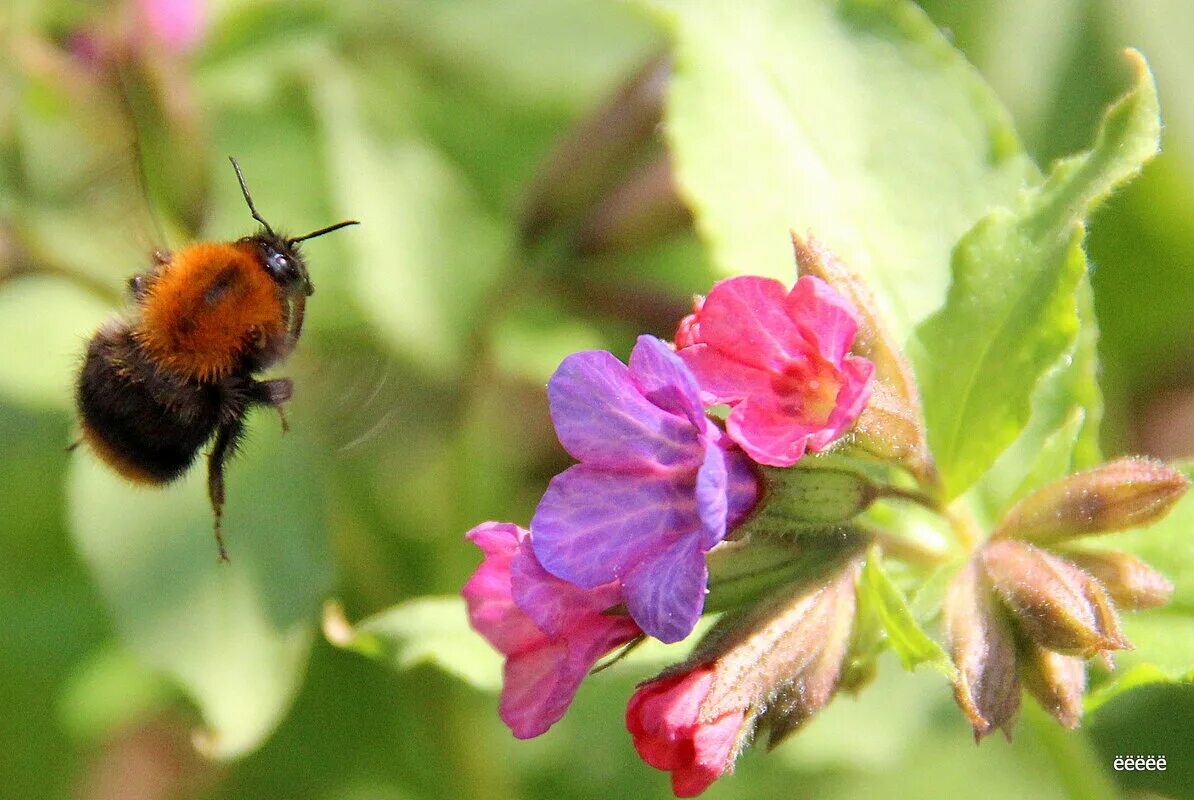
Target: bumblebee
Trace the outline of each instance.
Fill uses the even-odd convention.
[[[237,160],[230,158],[249,210],[262,229],[234,242],[195,242],[173,253],[155,252],[151,269],[128,279],[134,305],[131,314],[108,321],[89,341],[77,383],[76,397],[83,442],[114,471],[132,482],[153,486],[169,484],[185,474],[208,441],[208,487],[219,559],[229,561],[222,533],[226,464],[242,439],[247,412],[258,406],[276,410],[286,431],[284,405],[292,395],[292,382],[286,378],[259,380],[254,376],[286,358],[294,350],[301,333],[307,299],[314,291],[299,243],[357,223],[349,219],[294,238],[276,232],[256,209]]]

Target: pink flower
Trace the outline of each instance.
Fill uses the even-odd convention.
[[[705,405],[727,404],[733,407],[726,423],[729,436],[758,463],[780,467],[793,465],[807,450],[818,451],[835,441],[849,428],[868,402],[873,364],[865,358],[848,355],[857,330],[856,312],[845,299],[820,278],[802,276],[789,293],[777,280],[746,276],[720,281],[680,324],[675,337],[679,355],[697,378]]]
[[[539,736],[563,716],[584,677],[600,657],[641,634],[639,627],[629,617],[603,613],[622,602],[615,583],[586,591],[548,574],[537,561],[528,532],[512,523],[485,522],[468,532],[467,537],[481,548],[486,558],[462,589],[472,626],[506,657],[499,714],[518,739]]]
[[[137,15],[139,21],[149,33],[169,50],[179,52],[191,49],[204,35],[206,27],[204,8],[205,3],[200,0],[136,0]]]
[[[745,721],[745,709],[730,710],[710,720],[701,719],[701,708],[713,683],[714,673],[712,667],[704,666],[683,674],[654,680],[640,686],[628,702],[626,723],[637,751],[646,763],[658,769],[671,771],[673,792],[678,797],[693,797],[701,793],[726,771],[729,765]]]

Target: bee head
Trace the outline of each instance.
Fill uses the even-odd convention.
[[[262,264],[269,275],[287,294],[310,296],[314,291],[307,268],[298,248],[297,242],[284,238],[267,229],[247,239],[257,246]]]
[[[256,209],[239,165],[235,158],[230,157],[246,202],[254,219],[263,226],[263,230],[245,239],[258,247],[265,269],[286,293],[310,296],[314,291],[306,266],[299,252],[299,243],[331,232],[347,226],[359,224],[357,220],[345,220],[297,237],[286,237],[276,233]]]

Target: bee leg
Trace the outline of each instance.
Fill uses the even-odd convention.
[[[132,298],[136,301],[141,301],[144,297],[149,284],[148,276],[143,274],[136,274],[128,279],[128,288]]]
[[[222,535],[222,517],[225,500],[224,466],[228,458],[234,453],[243,431],[243,419],[238,417],[231,421],[222,424],[218,427],[215,442],[208,458],[208,483],[209,495],[214,517],[214,533],[218,548],[220,561],[227,563],[229,559]]]
[[[306,296],[299,295],[291,300],[289,315],[289,325],[285,345],[280,349],[279,360],[288,356],[296,347],[304,324],[305,314]]]
[[[168,250],[155,249],[151,254],[152,266],[149,272],[136,274],[129,278],[127,283],[132,298],[139,303],[143,299],[151,283],[158,275],[162,269],[170,264],[174,255]]]
[[[287,433],[289,428],[284,405],[292,397],[293,385],[290,379],[282,378],[263,381],[254,381],[250,388],[252,402],[268,406],[275,410],[280,419],[283,433]]]

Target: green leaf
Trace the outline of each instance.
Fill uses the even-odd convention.
[[[1059,726],[1049,713],[1035,703],[1026,703],[1024,710],[1024,722],[1026,727],[1031,727],[1039,738],[1039,746],[1049,757],[1055,769],[1058,782],[1072,800],[1120,800],[1123,796],[1110,771],[1102,754],[1095,747],[1087,730],[1072,731]]]
[[[325,611],[324,628],[326,637],[334,644],[386,663],[399,670],[407,670],[423,664],[435,666],[477,688],[488,691],[499,691],[502,680],[502,656],[469,626],[464,600],[458,596],[429,596],[403,602],[350,626],[336,606],[330,604]]]
[[[1074,445],[1085,422],[1085,409],[1074,406],[1068,416],[1050,431],[1035,430],[1031,424],[1017,442],[1004,453],[980,483],[992,522],[997,521],[1005,510],[1031,491],[1070,474],[1073,457]],[[1035,454],[1029,453],[1027,446],[1036,445]],[[1010,456],[1004,466],[1004,456]]]
[[[412,131],[389,137],[366,125],[356,85],[332,59],[325,58],[314,81],[314,92],[326,131],[339,204],[363,222],[346,241],[357,266],[355,296],[378,332],[396,351],[437,377],[459,375],[471,348],[473,327],[485,313],[483,304],[502,271],[512,240],[512,227],[489,215],[463,175],[437,150]]]
[[[1070,398],[1071,409],[1083,409],[1084,421],[1075,439],[1071,464],[1073,470],[1090,469],[1101,463],[1103,458],[1100,440],[1104,411],[1104,401],[1100,380],[1099,331],[1095,318],[1095,303],[1090,281],[1088,276],[1081,281],[1077,297],[1080,329],[1071,354],[1062,359],[1065,373],[1064,394]]]
[[[912,352],[920,377],[930,444],[949,496],[957,496],[983,474],[1028,423],[1034,390],[1041,378],[1070,347],[1080,327],[1075,294],[1087,267],[1082,247],[1084,215],[1117,186],[1134,176],[1157,150],[1160,130],[1155,84],[1141,55],[1128,51],[1135,74],[1133,89],[1108,110],[1092,150],[1057,163],[1043,184],[1024,194],[1014,209],[1000,208],[988,215],[957,244],[952,259],[953,281],[944,307],[919,327]]]
[[[499,93],[506,106],[539,105],[584,110],[601,100],[612,84],[627,73],[636,58],[646,57],[656,44],[650,30],[621,4],[598,0],[556,0],[550,4],[535,0],[460,0],[450,3],[429,3],[424,0],[399,0],[390,3],[346,7],[347,12],[358,16],[361,24],[395,30],[408,51],[434,58],[439,69],[463,72],[471,82]],[[470,111],[458,108],[456,115],[466,116]]]
[[[1083,279],[1079,287],[1080,332],[1073,346],[1039,382],[1033,395],[1031,416],[1020,436],[1002,453],[975,486],[986,521],[994,525],[1017,499],[1074,471],[1095,466],[1102,461],[1098,439],[1103,410],[1102,396],[1099,385],[1098,332],[1095,324],[1089,280]]]
[[[1070,475],[1074,446],[1085,422],[1086,414],[1083,408],[1075,407],[1063,423],[1043,440],[1039,451],[1027,474],[1009,500],[1008,505],[1023,497],[1036,488],[1044,486]]]
[[[889,643],[906,670],[912,670],[925,662],[952,680],[956,677],[954,666],[944,650],[922,629],[913,616],[903,594],[886,573],[880,563],[880,559],[873,551],[863,570],[860,585],[860,603],[871,606],[886,633]]]
[[[811,231],[873,285],[899,341],[943,301],[949,279],[949,253],[959,238],[994,205],[1009,204],[1036,169],[1024,155],[1001,106],[975,72],[912,3],[868,0],[821,1],[663,2],[647,3],[669,28],[675,41],[676,61],[664,126],[679,184],[719,270],[726,274],[760,274],[791,282],[795,271],[788,230]]]
[[[1086,701],[1086,709],[1092,710],[1122,693],[1145,684],[1194,681],[1194,617],[1187,613],[1175,613],[1161,609],[1127,616],[1122,620],[1122,629],[1135,650],[1115,654],[1116,670],[1092,691]]]
[[[331,582],[330,557],[325,535],[320,474],[299,431],[282,439],[275,419],[263,416],[250,422],[250,439],[228,470],[224,527],[231,564],[218,563],[204,469],[198,465],[180,485],[157,489],[130,486],[80,447],[70,473],[68,490],[74,538],[108,607],[121,640],[143,665],[172,677],[196,703],[209,729],[205,745],[216,757],[231,758],[252,750],[272,731],[287,710],[302,678],[314,634],[319,602]]]
[[[98,743],[140,720],[159,713],[177,698],[178,690],[160,674],[147,669],[124,649],[109,642],[89,655],[75,670],[64,686],[58,700],[58,716],[62,726],[76,738],[91,743]]]
[[[73,408],[74,385],[86,342],[111,310],[107,305],[88,293],[60,278],[41,276],[32,276],[0,284],[0,340],[21,345],[8,347],[0,365],[0,394],[26,404],[64,409]]]

